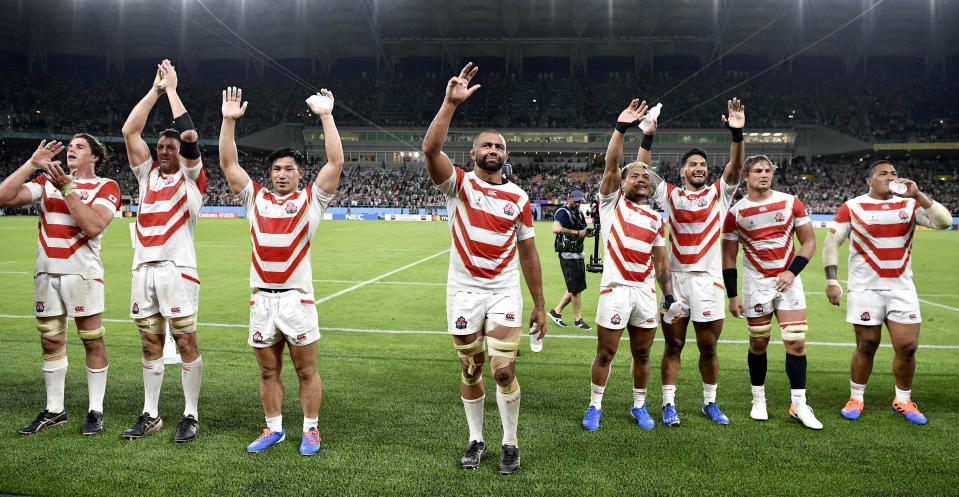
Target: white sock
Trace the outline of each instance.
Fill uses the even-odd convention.
[[[162,356],[158,359],[154,360],[148,360],[142,357],[142,372],[144,387],[144,403],[143,412],[145,412],[151,417],[155,418],[159,416],[158,406],[159,398],[165,370],[164,362]]]
[[[859,401],[864,403],[864,392],[867,384],[858,384],[850,380],[851,398]]]
[[[765,401],[765,394],[764,385],[760,385],[758,386],[754,385],[751,387],[752,391],[753,400],[760,400]]]
[[[595,384],[591,382],[590,404],[589,405],[596,408],[598,410],[602,410],[602,401],[605,389],[605,386],[600,386]]]
[[[676,385],[667,385],[663,384],[662,387],[662,398],[663,406],[670,405],[675,405],[675,399]]]
[[[798,408],[806,404],[806,389],[791,389],[791,396],[792,402],[795,408]]]
[[[469,400],[461,397],[463,402],[466,417],[470,434],[470,441],[484,441],[483,434],[483,426],[484,406],[485,394],[477,399]]]
[[[68,361],[66,357],[62,357],[64,358],[51,361],[44,360],[42,368],[46,386],[46,395],[47,399],[46,410],[52,413],[61,413],[64,409],[64,399],[65,377],[68,367]]]
[[[642,408],[645,404],[647,389],[633,388],[633,408]]]
[[[708,384],[704,383],[703,386],[704,406],[716,402],[716,395],[718,384]]]
[[[103,412],[103,402],[105,394],[105,390],[107,381],[107,373],[109,365],[102,368],[94,369],[87,367],[87,373],[89,405],[88,410]]]
[[[198,356],[195,360],[189,363],[183,363],[181,371],[181,380],[185,401],[184,416],[191,415],[198,420],[198,400],[201,383],[203,365],[201,356]]]
[[[303,422],[303,431],[306,432],[311,429],[316,429],[318,426],[318,418],[308,418],[304,417]]]
[[[897,387],[895,389],[896,397],[897,401],[901,403],[905,403],[910,401],[911,397],[911,390],[902,390]]]
[[[502,444],[518,446],[517,431],[521,394],[520,387],[515,378],[513,384],[509,387],[504,387],[497,385],[497,390],[496,397],[504,432]],[[511,392],[504,392],[515,385],[515,389]]]
[[[283,418],[282,414],[275,417],[265,417],[267,428],[274,432],[278,433],[283,431]]]

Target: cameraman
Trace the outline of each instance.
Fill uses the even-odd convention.
[[[584,330],[592,329],[583,319],[581,313],[581,292],[586,289],[584,254],[584,238],[593,236],[592,230],[588,230],[586,220],[580,209],[581,203],[585,200],[583,192],[579,189],[574,189],[569,192],[567,204],[559,208],[554,215],[553,231],[556,235],[554,247],[558,253],[561,267],[567,287],[567,291],[557,306],[548,312],[548,316],[558,325],[562,327],[567,326],[560,315],[566,305],[572,302],[575,316],[574,326]]]

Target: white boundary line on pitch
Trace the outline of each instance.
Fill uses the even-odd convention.
[[[387,281],[377,281],[372,284],[388,284],[409,285],[432,286],[446,286],[446,283],[415,282]],[[314,279],[313,282],[324,283],[362,283],[358,280],[328,280]]]
[[[31,274],[30,272],[18,271],[0,271],[0,274]]]
[[[931,305],[950,310],[957,312],[959,312],[959,308],[949,306],[930,301],[925,299],[919,298],[918,300],[921,302]]]
[[[450,249],[446,249],[439,252],[419,260],[383,274],[366,281],[362,282],[318,300],[316,300],[316,305],[317,305],[349,292],[387,277],[402,271],[426,261],[446,253],[450,251]]]
[[[368,329],[333,327],[318,327],[322,331],[336,331],[360,333],[397,334],[422,335],[449,335],[448,331],[420,330],[398,330]],[[197,326],[249,329],[248,324],[207,323],[201,322]],[[809,341],[805,345],[844,347],[856,347],[855,343],[829,342],[823,342]],[[596,336],[586,335],[562,335],[548,334],[547,338],[595,340]],[[930,345],[920,344],[919,348],[932,349],[959,349],[959,345]],[[719,344],[749,344],[748,340],[718,340]],[[0,318],[25,319],[34,319],[34,316],[11,315],[0,314]],[[132,319],[112,319],[104,318],[103,322],[128,323],[132,324]],[[891,348],[891,344],[882,343],[879,347]],[[628,336],[623,335],[620,340],[628,340]],[[656,338],[655,342],[663,342],[662,338]],[[781,341],[770,341],[774,344],[781,344]],[[695,342],[695,337],[689,341]]]

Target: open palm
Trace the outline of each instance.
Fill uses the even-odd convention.
[[[247,107],[248,102],[242,102],[242,89],[235,87],[229,87],[223,91],[223,100],[221,110],[223,117],[229,119],[237,119],[243,116]]]
[[[743,128],[745,124],[745,115],[744,113],[745,107],[738,98],[734,98],[728,101],[728,118],[724,115],[722,119],[725,124],[732,128]]]
[[[632,123],[637,122],[643,118],[648,110],[648,104],[644,101],[640,102],[639,99],[633,99],[627,108],[623,110],[617,119],[618,122],[625,122]]]
[[[462,103],[477,90],[482,86],[476,85],[469,87],[469,83],[478,71],[478,67],[473,67],[473,63],[469,62],[461,71],[459,75],[450,79],[446,91],[446,100],[455,105]]]

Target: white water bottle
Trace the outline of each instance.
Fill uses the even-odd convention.
[[[534,331],[537,330],[535,324],[530,330],[530,336],[529,334],[530,344],[530,348],[532,352],[538,352],[542,351],[543,347],[543,340],[539,337],[539,333],[534,335]]]

